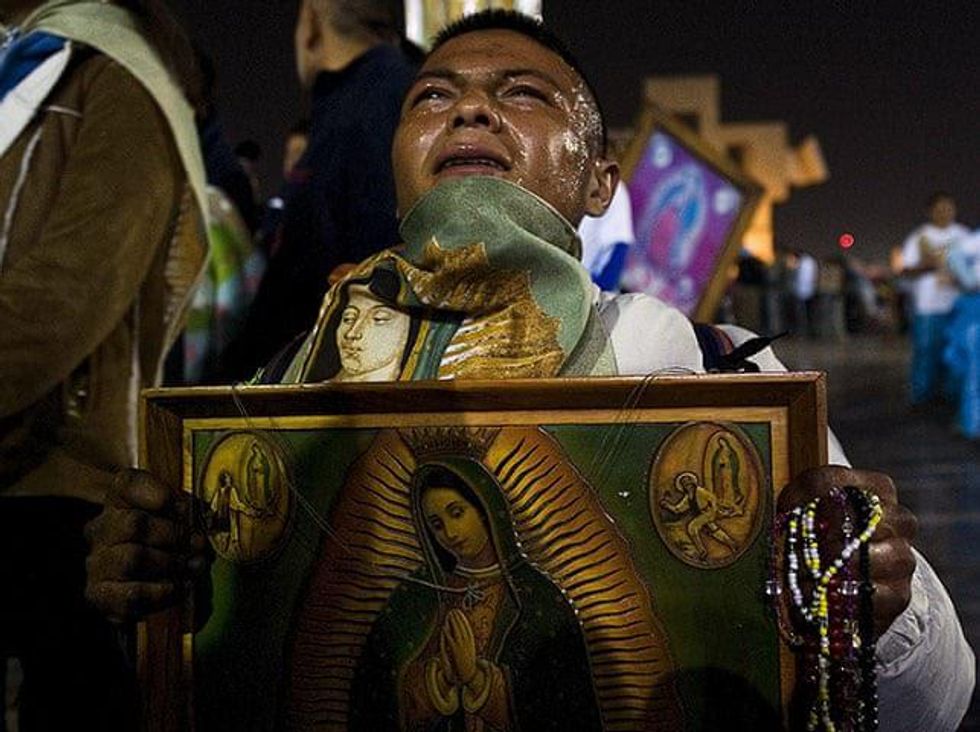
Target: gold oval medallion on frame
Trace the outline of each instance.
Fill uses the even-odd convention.
[[[755,446],[735,424],[698,422],[687,424],[677,429],[666,438],[654,457],[649,476],[649,501],[652,518],[659,534],[670,551],[679,559],[689,565],[701,568],[717,568],[727,566],[736,561],[754,541],[761,527],[763,510],[762,489],[765,484],[761,460]]]
[[[200,499],[200,522],[211,544],[218,555],[238,564],[264,559],[277,549],[284,535],[289,513],[290,501],[286,471],[280,451],[269,439],[255,432],[232,432],[218,439],[208,451],[195,493]]]

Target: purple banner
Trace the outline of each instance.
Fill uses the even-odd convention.
[[[625,290],[646,292],[673,305],[688,315],[692,315],[702,295],[709,285],[746,197],[729,179],[708,163],[696,157],[664,130],[658,129],[650,138],[629,183],[637,244],[630,249],[621,284]]]

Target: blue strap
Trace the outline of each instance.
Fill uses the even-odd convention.
[[[51,56],[64,48],[66,39],[41,31],[34,31],[22,36],[15,36],[0,49],[0,101],[3,101],[7,94]]]
[[[592,274],[592,279],[602,290],[609,291],[615,291],[619,290],[619,285],[623,269],[629,249],[629,245],[624,243],[617,243],[614,247],[613,251],[607,263],[601,272]]]

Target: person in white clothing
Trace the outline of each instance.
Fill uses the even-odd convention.
[[[582,244],[582,264],[589,272],[593,281],[604,291],[619,291],[619,281],[628,250],[635,242],[632,207],[629,191],[625,183],[621,180],[615,190],[610,207],[599,217],[586,216],[578,226],[578,231]]]
[[[956,283],[945,263],[951,243],[968,234],[967,228],[955,222],[956,208],[954,199],[947,193],[939,192],[930,197],[927,208],[929,220],[914,230],[905,240],[902,251],[903,274],[912,279],[913,319],[912,325],[913,347],[910,380],[910,399],[913,404],[921,404],[942,396],[942,389],[948,388],[942,358],[950,313],[959,293]]]

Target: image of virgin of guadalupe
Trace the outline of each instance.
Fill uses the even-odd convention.
[[[410,489],[412,518],[424,553],[424,565],[399,585],[373,626],[353,678],[349,723],[350,730],[470,731],[543,730],[600,730],[602,726],[584,635],[571,605],[556,585],[522,555],[505,498],[493,478],[478,463],[462,458],[419,466]]]

